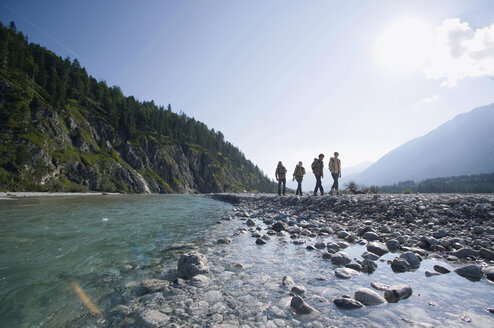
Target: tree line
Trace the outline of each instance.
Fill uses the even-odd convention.
[[[494,193],[494,173],[489,173],[487,174],[467,175],[450,177],[446,177],[427,179],[420,182],[408,181],[400,182],[390,186],[379,186],[379,192],[386,193],[456,193]]]
[[[6,27],[0,21],[0,71],[11,80],[15,80],[25,90],[34,90],[30,97],[31,107],[42,100],[37,97],[36,93],[57,111],[63,110],[69,101],[77,101],[80,105],[89,110],[91,115],[101,117],[116,131],[130,140],[139,140],[140,136],[157,136],[162,142],[177,143],[194,146],[213,155],[223,161],[227,160],[229,164],[247,174],[257,176],[248,180],[256,186],[248,186],[254,189],[272,192],[274,183],[236,147],[226,140],[221,132],[210,129],[203,123],[182,113],[173,112],[170,103],[167,107],[157,105],[152,101],[140,101],[132,96],[125,96],[118,86],[108,86],[105,81],[99,81],[90,75],[77,59],[72,60],[68,57],[64,59],[38,44],[28,42],[28,38],[22,32],[18,32],[13,21]]]

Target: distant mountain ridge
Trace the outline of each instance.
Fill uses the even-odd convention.
[[[364,185],[389,185],[404,181],[411,180],[418,182],[430,178],[488,173],[494,172],[494,104],[490,104],[459,115],[423,136],[409,141],[386,154],[374,164],[358,175],[355,179],[357,183]]]
[[[77,60],[64,59],[37,44],[29,43],[22,32],[17,32],[13,22],[8,29],[0,23],[0,191],[101,191],[134,193],[257,192],[274,192],[274,183],[236,147],[224,139],[223,134],[183,114],[177,114],[168,107],[158,106],[152,101],[141,102],[130,96],[124,96],[119,87],[110,87],[90,76]]]

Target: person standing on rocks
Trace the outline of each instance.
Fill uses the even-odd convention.
[[[324,155],[320,154],[318,159],[315,159],[311,166],[314,174],[316,178],[316,185],[314,191],[314,196],[318,196],[317,195],[318,190],[320,190],[322,196],[324,193],[324,189],[323,189],[321,180],[323,177],[323,168],[324,166],[323,161]]]
[[[302,162],[300,160],[298,164],[295,168],[293,175],[293,180],[295,180],[298,182],[298,186],[296,191],[296,195],[302,195],[302,184],[303,176],[304,176],[306,172]]]
[[[281,195],[281,184],[283,184],[283,191],[282,189],[283,195],[285,195],[286,187],[286,175],[287,171],[285,167],[283,165],[281,161],[280,160],[276,169],[275,175],[278,182],[278,194]]]
[[[333,178],[334,182],[331,188],[330,194],[333,195],[335,191],[337,195],[338,193],[338,187],[339,189],[338,183],[338,179],[341,178],[341,162],[339,158],[339,153],[335,152],[333,157],[330,158],[329,165],[329,169]]]

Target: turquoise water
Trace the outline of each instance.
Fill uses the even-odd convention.
[[[176,252],[185,250],[189,245],[200,244],[203,233],[224,214],[231,209],[231,205],[198,196],[188,195],[119,195],[115,196],[78,196],[27,198],[0,201],[0,315],[2,327],[67,327],[80,325],[88,311],[76,295],[71,285],[74,280],[101,310],[105,311],[135,296],[126,294],[125,285],[146,278],[153,278],[159,273],[160,265],[176,260]]]

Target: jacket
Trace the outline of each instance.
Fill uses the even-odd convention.
[[[275,175],[277,179],[282,180],[286,178],[287,169],[283,166],[278,166],[276,170]]]
[[[304,176],[306,172],[304,167],[302,166],[296,165],[293,175],[297,180],[302,180],[303,178],[303,174]]]
[[[317,160],[312,163],[312,169],[314,174],[318,176],[322,176],[323,174],[323,170],[324,164],[322,160],[317,159]]]
[[[336,157],[331,157],[329,163],[329,169],[331,173],[336,174],[341,174],[341,163],[340,159],[334,158]]]

